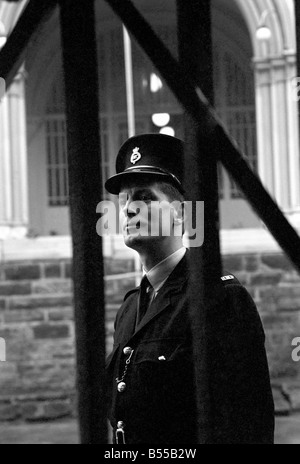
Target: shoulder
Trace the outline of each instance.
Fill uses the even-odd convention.
[[[137,293],[140,289],[140,287],[136,287],[136,288],[130,290],[125,294],[124,299],[123,301],[125,302],[129,297]]]
[[[237,285],[242,286],[242,285],[237,278],[237,277],[230,273],[225,272],[223,276],[221,278],[221,282],[222,282],[224,287],[230,286],[233,285]]]
[[[225,287],[226,297],[232,313],[240,328],[245,329],[249,334],[254,333],[259,334],[264,338],[264,332],[260,316],[255,303],[252,297],[248,291],[233,274],[224,273],[224,276],[221,277],[222,286]]]
[[[221,278],[220,279],[220,284],[223,289],[225,292],[225,294],[233,297],[235,296],[237,297],[233,299],[236,301],[243,295],[248,295],[251,300],[251,297],[246,289],[234,274],[225,272]]]
[[[235,275],[226,272],[221,278],[221,285],[227,295],[232,296],[232,297],[236,303],[241,297],[243,300],[247,299],[249,303],[254,305],[254,302],[251,296],[248,291],[245,287],[238,279]]]

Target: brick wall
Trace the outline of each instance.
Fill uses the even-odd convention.
[[[2,265],[0,272],[0,336],[7,341],[7,362],[0,364],[0,420],[12,420],[19,419],[31,421],[58,418],[75,414],[75,397],[74,325],[72,303],[71,266],[69,259],[55,261],[10,263]],[[300,410],[300,363],[293,362],[291,356],[293,338],[300,337],[300,278],[294,270],[288,260],[281,254],[251,254],[224,256],[224,268],[233,273],[245,284],[257,303],[266,330],[268,355],[276,403],[277,413],[283,413]],[[106,283],[107,311],[107,349],[110,350],[114,316],[126,291],[136,285],[133,277],[123,278],[118,280],[112,279],[112,275],[134,272],[134,262],[130,260],[106,258],[105,269],[108,279]]]

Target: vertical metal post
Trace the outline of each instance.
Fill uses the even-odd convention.
[[[186,134],[187,148],[185,166],[185,175],[188,195],[186,199],[195,202],[200,200],[205,202],[205,222],[204,226],[205,236],[204,245],[200,248],[191,248],[190,259],[190,316],[192,320],[195,372],[195,383],[198,412],[198,444],[213,443],[213,430],[214,424],[211,405],[211,393],[209,373],[210,354],[209,337],[210,323],[208,311],[210,301],[213,297],[214,284],[220,285],[221,267],[219,236],[218,185],[217,172],[217,159],[211,136],[204,136],[201,119],[197,125],[194,119],[186,115]],[[180,62],[193,82],[202,90],[208,100],[213,104],[214,89],[213,84],[213,67],[211,17],[211,0],[177,0],[179,51]]]
[[[81,439],[82,444],[107,444],[106,398],[104,369],[105,361],[105,327],[102,240],[96,233],[96,208],[102,196],[101,159],[98,90],[97,57],[94,0],[60,0],[60,12],[67,111],[67,128],[71,221],[73,244],[73,267],[77,360],[78,407]]]

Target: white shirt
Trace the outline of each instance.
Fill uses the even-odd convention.
[[[187,248],[183,247],[178,250],[163,260],[150,270],[151,271],[146,272],[144,271],[150,283],[154,289],[156,297],[158,292],[162,287],[173,271],[186,254],[186,249]]]

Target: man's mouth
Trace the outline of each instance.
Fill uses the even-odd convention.
[[[130,234],[130,232],[134,231],[136,232],[140,230],[141,226],[141,224],[139,220],[137,223],[131,224],[130,223],[126,224],[124,229],[127,234]]]

